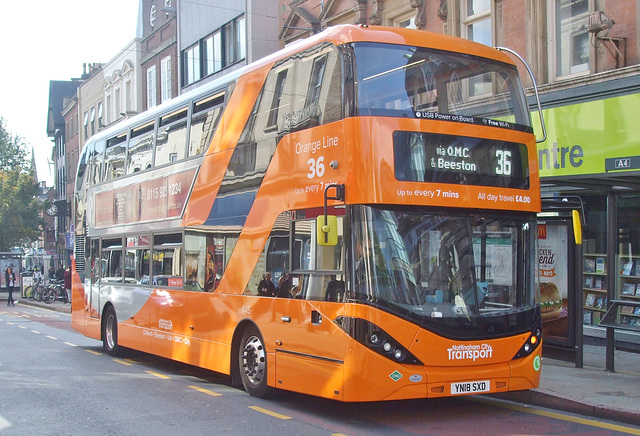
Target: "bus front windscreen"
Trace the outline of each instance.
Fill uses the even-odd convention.
[[[365,206],[358,206],[353,208],[353,298],[357,301],[376,306],[410,320],[424,328],[449,338],[473,340],[499,337],[529,330],[537,320],[535,267],[536,227],[532,217],[520,219],[494,212],[483,214],[446,214],[430,209],[418,208],[405,210]]]
[[[360,116],[375,116],[408,117],[483,125],[532,132],[531,121],[523,89],[515,66],[470,55],[420,47],[363,42],[352,44],[356,62],[356,81],[358,112]]]

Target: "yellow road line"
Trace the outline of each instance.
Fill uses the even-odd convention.
[[[36,330],[30,330],[32,333],[36,334],[40,334],[42,333]]]
[[[9,321],[7,321],[7,324],[10,325],[14,325],[14,323]],[[23,328],[25,327],[21,326],[19,327],[23,327]]]
[[[97,355],[100,356],[102,355],[102,353],[91,350],[84,350],[87,352],[91,354]]]
[[[28,329],[24,326],[17,326],[22,329]]]
[[[170,379],[170,377],[166,375],[147,370],[145,372],[156,377],[163,379]]]
[[[69,342],[62,342],[65,344],[72,347],[77,347],[77,345]]]
[[[256,406],[249,406],[249,408],[264,414],[281,419],[286,420],[291,419],[293,418],[285,415],[284,415]]]
[[[640,435],[640,430],[633,428],[620,425],[601,422],[591,419],[577,417],[549,411],[536,409],[531,407],[521,406],[513,404],[492,401],[484,398],[469,398],[473,401],[475,401],[493,404],[503,408],[551,418],[590,426],[600,428],[636,435]]]
[[[213,396],[221,396],[222,394],[214,392],[210,390],[206,389],[196,386],[188,386],[188,387],[197,391],[203,393]]]
[[[121,364],[127,366],[132,366],[133,364],[124,360],[115,358],[113,361]]]
[[[46,337],[53,340],[57,340],[58,338],[48,335]]]

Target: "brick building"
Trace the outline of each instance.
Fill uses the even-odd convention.
[[[177,0],[140,0],[139,23],[142,29],[141,40],[141,53],[140,64],[143,78],[141,88],[142,102],[141,109],[145,110],[179,95],[178,78],[178,72],[177,9]]]

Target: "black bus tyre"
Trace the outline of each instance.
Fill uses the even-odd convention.
[[[121,355],[121,348],[118,344],[118,327],[116,314],[113,306],[108,306],[103,317],[102,332],[103,348],[108,355],[115,357]]]
[[[254,326],[250,326],[245,329],[242,336],[239,349],[239,360],[238,358],[240,376],[245,390],[252,396],[262,398],[269,396],[270,390],[267,381],[267,355],[263,340],[258,329]]]

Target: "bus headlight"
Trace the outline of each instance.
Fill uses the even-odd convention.
[[[535,350],[537,349],[541,342],[541,328],[539,324],[532,331],[530,335],[513,359],[518,359],[523,358],[531,354]]]
[[[371,334],[369,338],[370,342],[374,345],[379,345],[381,342],[381,336],[380,332],[375,332]]]
[[[401,344],[383,330],[374,324],[364,319],[344,316],[340,316],[333,321],[351,337],[368,348],[385,357],[399,363],[420,365],[424,364],[413,355]]]

